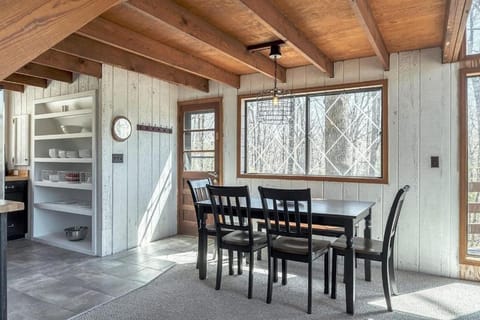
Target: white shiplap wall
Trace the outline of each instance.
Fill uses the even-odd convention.
[[[107,65],[103,65],[103,76],[101,80],[86,75],[76,75],[74,83],[70,84],[54,81],[49,82],[48,88],[44,89],[27,86],[24,93],[8,92],[6,100],[8,124],[13,116],[23,114],[33,114],[33,99],[50,97],[97,89],[99,90],[99,143],[98,148],[101,183],[99,199],[102,231],[99,251],[103,256],[119,252],[153,240],[176,234],[177,226],[176,197],[176,129],[171,135],[159,133],[137,132],[136,127],[137,123],[151,124],[174,127],[176,123],[177,86],[133,72]],[[132,136],[125,142],[116,142],[111,137],[111,123],[114,116],[123,115],[129,118],[133,127]],[[112,164],[112,153],[124,153],[124,164]],[[11,159],[11,151],[8,150],[8,159]],[[11,129],[7,125],[6,132]]]
[[[11,136],[9,133],[12,131],[12,117],[20,115],[30,115],[30,121],[34,112],[34,100],[39,99],[64,95],[92,90],[98,90],[102,81],[94,77],[75,74],[74,81],[70,84],[64,82],[50,81],[48,87],[44,89],[30,86],[25,86],[25,91],[22,93],[10,91],[6,91],[5,117],[6,121],[5,130],[6,154],[9,164],[9,169],[13,168],[11,161],[13,154]],[[33,197],[31,183],[29,185],[29,225],[28,227],[30,235],[32,230],[32,219],[31,214],[33,211]],[[33,148],[30,147],[30,162],[34,158],[33,153]],[[24,169],[29,169],[29,167],[17,167]],[[29,137],[27,141],[31,142]],[[32,130],[32,125],[29,129]]]
[[[401,185],[407,184],[411,186],[400,220],[396,249],[396,261],[398,268],[454,277],[458,276],[458,78],[458,64],[441,64],[441,49],[435,48],[392,54],[390,70],[385,72],[376,57],[351,60],[335,63],[335,78],[329,78],[312,66],[300,67],[287,71],[287,88],[302,88],[388,78],[389,91],[388,127],[389,133],[389,185],[306,181],[243,179],[236,179],[236,121],[237,95],[251,93],[271,87],[274,81],[259,74],[241,76],[241,88],[237,90],[212,82],[210,93],[206,94],[185,88],[179,89],[178,97],[180,101],[223,96],[224,116],[224,180],[226,184],[247,184],[255,196],[258,185],[289,187],[311,187],[313,196],[336,199],[355,199],[376,201],[372,221],[373,237],[381,240],[388,212],[395,193]],[[440,169],[429,168],[430,156],[440,156]]]
[[[122,251],[153,240],[176,234],[177,228],[176,187],[176,130],[171,134],[144,132],[135,130],[138,123],[176,127],[177,86],[127,70],[103,64],[101,122],[101,142],[102,211],[102,254],[106,255]],[[131,137],[126,142],[116,142],[111,137],[111,123],[113,118],[121,115],[126,116],[130,119],[133,129]],[[112,164],[112,153],[124,153],[124,162]]]

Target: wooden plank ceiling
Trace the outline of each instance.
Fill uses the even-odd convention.
[[[101,77],[101,63],[108,63],[150,75],[171,82],[208,92],[208,80],[220,82],[236,88],[240,87],[240,75],[259,72],[269,77],[274,78],[274,63],[268,56],[268,49],[249,53],[247,46],[278,40],[284,40],[277,76],[280,81],[286,82],[286,69],[311,64],[333,77],[333,62],[349,59],[376,56],[388,71],[390,53],[432,47],[443,47],[446,62],[455,61],[458,48],[451,50],[446,43],[451,43],[456,46],[463,36],[462,30],[471,0],[319,0],[315,1],[263,0],[131,0],[124,1],[95,17],[77,25],[75,34],[65,34],[59,39],[61,32],[54,32],[59,41],[51,44],[50,49],[39,47],[33,60],[28,64],[20,63],[13,73],[0,77],[0,87],[23,90],[23,84],[44,87],[47,80],[72,81],[72,71]],[[4,39],[0,30],[0,45],[9,39]],[[61,18],[56,28],[62,28],[64,23]],[[21,36],[28,39],[29,35],[22,32]],[[39,17],[28,16],[33,21]],[[56,29],[49,26],[50,33]],[[33,33],[40,38],[38,31]]]

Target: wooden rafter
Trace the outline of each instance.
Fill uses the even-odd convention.
[[[63,82],[72,83],[73,81],[73,76],[72,72],[67,71],[45,66],[33,63],[30,63],[19,69],[16,73],[30,76],[42,78],[51,80],[55,80]]]
[[[350,0],[350,3],[360,23],[363,28],[372,47],[375,53],[382,63],[385,69],[385,70],[389,70],[389,54],[382,36],[379,30],[376,22],[374,18],[367,0]]]
[[[22,85],[5,81],[0,81],[0,89],[8,90],[13,91],[24,93],[24,85]]]
[[[236,88],[240,88],[240,77],[237,75],[220,68],[206,61],[200,59],[194,56],[170,47],[136,32],[102,18],[97,18],[78,31],[77,33],[133,53],[141,55],[145,57],[197,75],[203,77],[223,83]]]
[[[275,67],[273,61],[263,55],[256,53],[251,53],[247,51],[245,45],[238,40],[227,34],[170,0],[131,0],[125,5],[133,10],[137,10],[143,14],[146,14],[175,28],[202,42],[214,47],[235,60],[255,70],[273,78],[275,74]],[[277,77],[280,82],[286,82],[286,71],[284,67],[279,66],[277,72]]]
[[[446,63],[457,61],[459,57],[465,32],[467,18],[472,4],[472,0],[450,0],[447,5],[447,9],[445,22],[443,42],[442,46],[443,52],[443,62]]]
[[[300,30],[283,14],[275,6],[270,0],[264,0],[260,1],[256,0],[239,0],[255,14],[264,25],[278,37],[286,42],[293,47],[314,65],[331,77],[333,77],[334,71],[333,62],[312,43],[301,30]]]
[[[28,76],[22,74],[14,73],[4,79],[4,80],[9,82],[18,84],[34,86],[38,87],[45,88],[49,85],[46,79]]]
[[[75,56],[52,50],[48,50],[33,60],[34,63],[55,68],[83,74],[101,78],[102,74],[102,67],[101,63],[100,63]]]
[[[0,21],[3,21],[0,30],[0,79],[3,79],[31,61],[40,54],[44,52],[61,40],[113,6],[121,2],[120,0],[84,0],[68,1],[46,0],[34,0],[24,1],[9,0],[3,1],[0,12]]]
[[[146,58],[88,38],[73,34],[56,45],[53,49],[63,52],[99,62],[119,66],[123,68],[141,73],[173,83],[191,87],[203,91],[208,92],[209,85],[207,79],[186,72]]]

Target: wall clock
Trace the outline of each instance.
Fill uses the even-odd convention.
[[[130,136],[132,132],[132,126],[130,122],[126,117],[122,116],[118,116],[113,119],[112,126],[112,134],[113,138],[117,141],[122,142],[128,139]]]

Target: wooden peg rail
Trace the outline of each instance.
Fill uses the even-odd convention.
[[[137,126],[137,130],[140,131],[147,131],[152,132],[165,133],[172,134],[172,128],[163,127],[147,125],[138,124]]]

